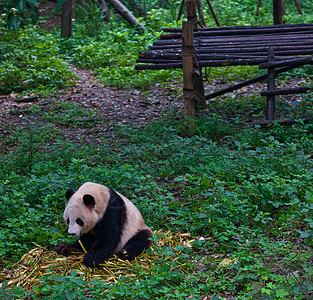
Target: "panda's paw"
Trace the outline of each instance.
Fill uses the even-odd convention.
[[[74,249],[71,245],[61,242],[63,243],[60,243],[55,246],[55,250],[57,253],[65,256],[69,256],[74,250],[75,252],[75,247]]]
[[[131,260],[131,256],[126,249],[122,249],[121,251],[117,253],[117,255],[120,259],[127,260]]]
[[[93,255],[91,254],[93,253],[87,252],[84,257],[83,260],[83,264],[84,262],[85,266],[93,268],[98,267],[98,264],[95,263],[95,259]]]

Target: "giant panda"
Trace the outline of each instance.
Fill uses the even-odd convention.
[[[58,253],[67,256],[74,251],[86,251],[83,261],[86,266],[91,267],[97,267],[113,254],[117,254],[121,259],[132,260],[150,246],[152,238],[152,231],[145,223],[141,214],[135,205],[128,199],[124,196],[105,186],[98,183],[86,182],[75,192],[69,189],[66,193],[67,202],[64,212],[63,217],[68,226],[68,234],[78,237],[78,240],[72,244],[59,243],[55,248]],[[79,242],[82,242],[83,248]]]

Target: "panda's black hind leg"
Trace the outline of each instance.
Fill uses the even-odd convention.
[[[139,255],[152,244],[152,233],[149,229],[145,229],[140,231],[129,240],[118,254],[119,257],[130,261],[132,260]]]

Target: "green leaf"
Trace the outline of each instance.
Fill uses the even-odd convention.
[[[20,22],[20,19],[12,14],[8,19],[7,23],[9,28],[12,28],[13,30],[17,30],[19,26]]]
[[[208,215],[205,213],[199,213],[198,216],[198,218],[202,219],[207,218]]]
[[[55,8],[56,11],[61,8],[66,1],[67,0],[58,0],[56,5]]]
[[[27,0],[27,3],[31,5],[33,5],[37,7],[38,7],[38,3],[37,0]]]
[[[19,13],[23,12],[24,9],[26,4],[26,0],[18,0],[18,1],[15,6],[15,7]]]
[[[305,238],[310,237],[310,233],[307,231],[299,231],[300,235],[300,238]]]
[[[74,277],[77,275],[77,271],[73,269],[73,270],[70,271],[70,275]]]
[[[67,292],[66,297],[68,300],[72,300],[76,298],[77,294],[76,295],[75,291],[71,290]]]
[[[262,288],[261,291],[261,292],[266,294],[269,295],[271,294],[271,290],[266,288]]]
[[[276,296],[282,298],[283,298],[288,295],[289,295],[289,292],[284,289],[279,289],[277,290],[276,291]]]

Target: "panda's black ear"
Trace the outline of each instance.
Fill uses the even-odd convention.
[[[93,196],[88,194],[85,194],[83,197],[83,201],[85,205],[89,207],[91,206],[93,208],[95,205],[95,200]]]
[[[67,190],[65,195],[67,200],[68,201],[74,193],[75,192],[71,189]]]

